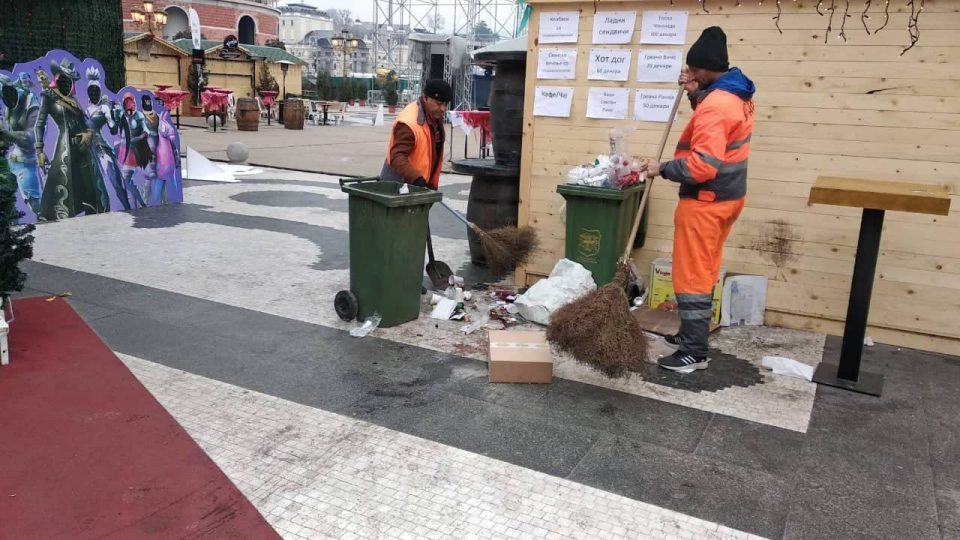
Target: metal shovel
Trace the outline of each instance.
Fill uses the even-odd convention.
[[[453,273],[448,265],[444,262],[435,260],[432,243],[432,239],[428,224],[427,247],[429,261],[425,269],[427,275],[435,289],[439,289],[449,284],[449,278]]]

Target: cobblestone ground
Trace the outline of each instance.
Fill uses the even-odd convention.
[[[682,539],[759,538],[726,527],[572,482],[374,425],[201,377],[126,355],[118,356],[200,445],[286,539],[343,538],[456,539],[525,538],[559,539],[564,538]]]

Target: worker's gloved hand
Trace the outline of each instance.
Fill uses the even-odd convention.
[[[658,176],[660,173],[661,165],[659,161],[651,158],[648,158],[643,161],[641,168],[645,174],[647,178],[652,178]]]

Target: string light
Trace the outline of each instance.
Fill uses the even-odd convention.
[[[816,10],[819,15],[824,16],[825,14],[821,11],[822,3],[823,5],[823,0],[818,0],[817,7],[816,5]]]
[[[909,0],[908,4],[911,9],[910,19],[908,25],[908,30],[910,35],[911,41],[910,45],[903,49],[899,55],[902,56],[914,47],[919,40],[920,34],[918,23],[919,17],[924,7],[924,0],[920,0],[919,7],[916,4],[916,0]]]
[[[850,4],[850,0],[846,0],[845,10],[842,21],[839,35],[845,43],[847,41],[845,33],[845,25],[847,17],[848,18],[852,16],[849,13]]]
[[[874,34],[878,33],[887,26],[890,18],[889,9],[890,4],[890,0],[886,0],[885,5],[885,19],[883,24],[879,28],[874,31]]]
[[[780,25],[780,20],[782,13],[781,0],[777,0],[777,14],[773,18],[776,27],[779,33],[783,34],[782,28],[781,30]]]
[[[704,12],[709,14],[710,12],[706,7],[706,0],[698,0],[699,3],[701,8]]]
[[[868,35],[872,34],[871,33],[867,25],[867,21],[870,17],[869,18],[868,12],[872,4],[872,0],[865,0],[865,6],[861,16],[861,21],[865,30]]]
[[[828,11],[830,11],[830,15],[827,28],[825,34],[825,38],[824,43],[828,43],[829,36],[832,30],[832,22],[834,14],[836,8],[835,4],[836,0],[831,0],[831,5]]]

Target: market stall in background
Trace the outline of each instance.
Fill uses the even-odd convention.
[[[519,224],[535,226],[542,242],[530,263],[518,269],[517,284],[529,285],[548,275],[558,260],[571,256],[571,243],[565,234],[569,205],[557,188],[578,165],[591,164],[611,152],[611,129],[628,133],[624,145],[631,157],[654,157],[687,48],[707,26],[722,26],[728,37],[730,61],[756,83],[756,121],[749,170],[747,207],[725,246],[725,276],[747,275],[767,277],[765,324],[842,334],[860,223],[860,209],[807,204],[811,186],[821,175],[946,185],[955,203],[960,184],[960,73],[955,64],[960,15],[955,2],[889,2],[886,14],[882,3],[839,3],[819,2],[648,1],[591,3],[562,0],[531,0],[520,185]],[[868,333],[876,341],[955,354],[960,348],[960,244],[953,240],[960,226],[960,212],[954,210],[946,217],[895,213],[888,215],[873,293]],[[654,268],[666,268],[672,251],[673,213],[677,198],[677,185],[659,180],[652,189],[643,247],[633,255],[637,267],[650,279]],[[692,110],[683,102],[667,147],[666,160]],[[585,245],[606,241],[593,236]]]

